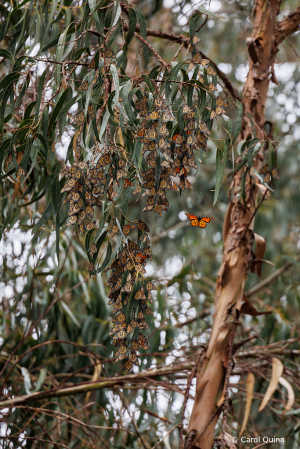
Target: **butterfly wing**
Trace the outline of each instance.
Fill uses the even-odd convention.
[[[215,218],[213,217],[202,217],[201,220],[202,220],[207,223],[208,223]]]
[[[202,217],[201,219],[200,217],[199,224],[198,226],[202,228],[205,228],[209,222],[214,218],[212,217]]]
[[[186,213],[184,214],[191,220],[196,220],[194,219],[198,220],[198,217],[194,215]]]

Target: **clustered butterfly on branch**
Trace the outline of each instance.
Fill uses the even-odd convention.
[[[217,81],[215,70],[208,60],[201,59],[193,43],[191,60],[173,63],[173,69],[157,66],[150,73],[139,78],[129,78],[118,65],[118,61],[113,51],[101,45],[88,66],[88,73],[79,87],[83,108],[75,117],[74,122],[79,124],[79,130],[74,134],[73,147],[78,160],[68,167],[64,166],[63,173],[71,177],[61,190],[67,193],[62,202],[68,205],[68,225],[77,225],[79,234],[87,230],[86,248],[90,263],[89,270],[90,274],[111,270],[107,284],[110,288],[108,294],[109,302],[114,308],[114,326],[110,333],[113,345],[117,348],[116,361],[125,360],[127,373],[138,362],[138,349],[148,349],[149,344],[142,331],[149,328],[144,316],[154,314],[147,304],[153,302],[151,292],[156,289],[154,284],[144,278],[146,262],[152,259],[148,226],[143,220],[132,220],[127,217],[127,207],[132,195],[148,196],[143,211],[153,211],[160,216],[171,207],[166,195],[167,190],[181,191],[193,189],[188,177],[189,172],[198,168],[193,151],[199,151],[201,157],[207,150],[207,143],[214,118],[224,113],[227,105],[221,97],[215,96]],[[82,162],[77,145],[80,140],[80,134],[86,132],[86,113],[90,118],[94,135],[95,145]],[[105,259],[97,265],[99,251],[103,241],[108,241]],[[199,227],[204,227],[212,218],[199,219]],[[136,243],[127,236],[134,231],[138,232]],[[95,208],[103,213],[99,222],[95,218]],[[116,240],[114,251],[109,240]],[[194,227],[196,217],[190,222]],[[189,64],[188,70],[184,70],[185,64]],[[97,125],[101,122],[100,132]]]

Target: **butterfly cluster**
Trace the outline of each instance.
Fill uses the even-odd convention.
[[[263,182],[268,183],[272,180],[270,179],[275,179],[279,180],[279,175],[278,171],[275,166],[270,170],[269,166],[270,165],[266,164],[260,169],[259,173],[262,177],[263,178]]]
[[[182,112],[183,122],[182,131],[169,138],[169,126],[175,119],[168,109],[167,102],[159,97],[154,98],[154,107],[152,111],[149,110],[149,101],[146,95],[134,104],[136,108],[143,119],[134,138],[139,139],[143,144],[142,154],[146,154],[145,161],[148,167],[143,174],[143,181],[144,195],[148,195],[144,210],[146,212],[153,210],[161,216],[164,211],[167,211],[170,205],[166,197],[166,189],[174,190],[178,190],[177,185],[173,182],[172,177],[179,177],[179,190],[192,189],[191,184],[187,178],[190,169],[197,169],[197,165],[194,158],[194,150],[199,150],[206,151],[207,147],[207,139],[210,133],[206,123],[196,118],[196,108],[185,105],[182,108]]]
[[[101,151],[97,142],[94,148],[92,159],[84,162],[76,162],[70,167],[64,167],[64,174],[71,176],[61,191],[68,193],[62,202],[69,204],[68,224],[78,225],[79,232],[87,231],[99,226],[94,217],[95,213],[94,208],[103,205],[102,210],[101,224],[107,226],[110,231],[105,231],[104,239],[116,242],[116,255],[111,261],[109,255],[105,266],[101,266],[100,270],[111,271],[107,284],[109,288],[109,304],[113,306],[113,327],[110,333],[113,345],[117,348],[116,361],[125,361],[127,373],[135,365],[139,365],[138,354],[139,349],[147,349],[149,344],[142,331],[148,328],[145,317],[153,313],[147,303],[152,303],[151,291],[157,288],[152,282],[144,278],[146,262],[152,259],[148,226],[141,220],[131,222],[117,206],[136,193],[146,197],[144,212],[154,211],[160,216],[171,207],[166,195],[169,190],[180,191],[193,189],[187,175],[198,168],[194,153],[196,151],[206,152],[212,119],[225,112],[226,103],[214,94],[216,87],[216,71],[209,61],[200,59],[195,53],[192,62],[205,70],[203,75],[197,72],[195,76],[201,82],[197,84],[198,94],[202,97],[205,92],[201,114],[197,106],[191,106],[191,99],[182,101],[156,86],[156,95],[140,85],[145,82],[143,78],[134,78],[134,83],[126,105],[122,90],[118,97],[119,102],[114,105],[114,93],[104,87],[115,85],[115,69],[110,68],[110,61],[115,60],[115,54],[103,45],[89,64],[87,71],[91,72],[79,87],[84,103],[85,97],[92,100],[86,109],[92,120],[96,118],[96,104],[111,92],[108,102],[108,110],[113,120],[107,123],[101,142]],[[90,262],[89,271],[92,275],[99,271],[95,266],[100,246],[99,239],[86,243]],[[190,215],[191,226],[205,227],[212,217],[200,218]],[[73,120],[84,130],[85,115],[82,109]],[[121,225],[112,212],[116,209],[121,212]],[[132,233],[138,232],[136,243],[132,240]],[[100,115],[93,122],[93,130],[97,125]],[[96,86],[90,96],[85,92]],[[118,135],[119,127],[122,132],[122,140]],[[137,95],[137,100],[133,100],[133,95]],[[206,101],[206,92],[210,97]],[[101,106],[101,115],[105,111]],[[124,83],[120,77],[119,84]],[[128,117],[133,114],[134,120]],[[210,109],[206,106],[211,102]]]
[[[83,234],[84,230],[89,231],[95,228],[97,224],[95,220],[93,220],[94,214],[94,206],[101,207],[101,202],[97,195],[97,193],[91,184],[89,176],[90,168],[90,164],[87,162],[76,162],[70,167],[65,166],[62,171],[66,175],[71,176],[64,186],[61,191],[62,193],[67,192],[67,193],[62,202],[64,204],[68,204],[68,216],[67,225],[78,225],[78,232]]]
[[[108,293],[109,303],[114,306],[113,312],[114,316],[113,322],[114,326],[109,334],[113,337],[112,344],[118,348],[116,352],[116,361],[126,360],[126,370],[128,374],[133,365],[139,365],[137,349],[147,349],[149,345],[148,341],[141,331],[148,329],[148,325],[145,319],[146,315],[154,314],[147,304],[153,302],[151,291],[156,289],[155,285],[150,281],[144,279],[146,260],[152,260],[152,253],[150,245],[150,240],[146,233],[150,231],[147,225],[140,219],[136,226],[131,226],[127,234],[135,230],[139,230],[138,244],[129,239],[124,242],[117,257],[113,262],[105,271],[111,271],[107,284],[110,288]],[[112,236],[120,232],[116,224],[112,230]],[[123,227],[122,232],[126,231],[127,227]]]

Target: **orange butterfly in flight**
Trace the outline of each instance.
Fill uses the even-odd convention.
[[[214,217],[198,217],[194,215],[186,213],[184,214],[189,218],[191,226],[196,227],[205,228],[210,221],[213,220]]]

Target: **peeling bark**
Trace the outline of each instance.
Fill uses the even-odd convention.
[[[239,198],[242,186],[242,175],[239,171],[234,177],[232,192],[232,199],[229,204],[223,228],[224,250],[223,261],[217,276],[217,282],[215,294],[215,303],[214,322],[211,336],[205,356],[201,371],[197,373],[197,382],[195,400],[189,427],[189,435],[186,441],[185,449],[209,449],[213,446],[215,426],[222,410],[227,407],[226,400],[227,390],[226,379],[228,378],[231,361],[229,360],[231,336],[235,334],[236,326],[243,302],[245,282],[253,260],[253,248],[254,237],[253,228],[259,188],[248,175],[245,187],[247,208],[239,202]],[[298,29],[300,21],[300,7],[291,14],[280,23],[276,25],[276,18],[279,12],[280,0],[256,0],[253,13],[254,19],[252,36],[247,41],[249,53],[249,71],[243,92],[243,102],[244,112],[240,140],[245,139],[249,134],[253,135],[250,117],[254,120],[256,135],[262,140],[267,137],[264,127],[265,121],[265,110],[269,81],[276,81],[274,73],[274,67],[275,56],[278,51],[278,44],[289,34]],[[257,237],[259,258],[264,251],[264,241]],[[263,151],[255,159],[255,167],[259,170],[263,157]],[[256,268],[257,275],[261,273],[259,264]]]

